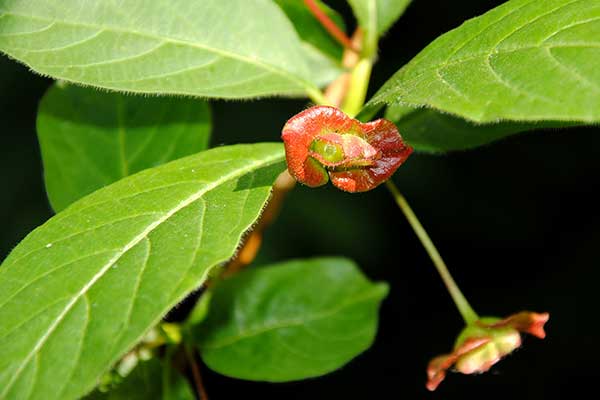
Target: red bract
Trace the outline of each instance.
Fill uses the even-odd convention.
[[[487,371],[503,357],[521,346],[520,333],[528,333],[540,338],[545,338],[544,324],[549,320],[549,313],[520,312],[504,319],[492,318],[483,318],[465,328],[457,340],[452,353],[436,357],[429,363],[427,371],[428,379],[426,386],[431,391],[435,390],[445,377],[447,370],[453,367],[459,372],[465,374],[482,373]]]
[[[544,339],[546,335],[544,328],[545,323],[549,320],[549,313],[536,313],[524,311],[508,317],[492,324],[481,323],[483,327],[492,328],[511,327],[521,332],[527,333],[542,339]]]
[[[285,146],[288,168],[292,176],[298,181],[310,187],[325,185],[329,179],[337,187],[348,192],[362,192],[370,190],[387,180],[408,157],[414,150],[403,141],[395,125],[389,121],[382,118],[365,124],[350,117],[337,108],[326,106],[314,106],[290,118],[282,130],[282,137]]]

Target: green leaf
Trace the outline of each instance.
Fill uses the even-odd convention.
[[[107,392],[96,391],[85,397],[85,400],[149,400],[153,399],[172,400],[195,400],[195,396],[187,380],[171,367],[158,359],[154,358],[147,361],[141,361],[125,379],[115,388]]]
[[[512,0],[438,38],[397,73],[379,90],[370,103],[402,104],[415,107],[426,106],[459,115],[477,122],[494,122],[500,120],[521,120],[525,121],[546,120],[591,122],[600,120],[600,16],[600,1],[596,0]]]
[[[365,32],[365,43],[368,55],[375,51],[378,38],[384,34],[404,12],[412,0],[348,0],[358,21],[359,26],[363,28]]]
[[[270,194],[272,181],[285,169],[283,145],[277,143],[219,147],[132,175],[81,199],[29,234],[11,253],[0,268],[0,398],[19,398],[70,399],[83,395],[92,388],[103,373],[144,335],[169,310],[203,282],[210,270],[228,260],[234,253],[242,235],[257,219]]]
[[[44,164],[44,170],[47,193],[54,210],[59,211],[85,195],[129,175],[206,149],[210,138],[210,111],[207,103],[190,99],[167,97],[142,97],[103,92],[69,85],[59,84],[53,86],[43,98],[38,113],[37,128]]]
[[[293,24],[302,41],[324,53],[334,60],[341,61],[343,53],[343,47],[329,34],[312,14],[306,6],[303,1],[293,0],[273,0],[278,4],[288,17]],[[342,31],[346,30],[345,24],[343,18],[335,11],[320,1],[315,2]]]
[[[198,345],[203,359],[210,368],[225,375],[243,379],[276,382],[297,380],[322,375],[337,369],[368,348],[372,343],[376,334],[378,308],[388,289],[386,284],[369,282],[352,261],[338,258],[316,258],[318,259],[292,261],[244,272],[217,285],[214,292],[208,317],[196,330]]]
[[[477,124],[448,114],[444,114],[434,110],[425,108],[416,109],[398,104],[395,104],[387,108],[385,117],[395,123],[404,139],[418,151],[434,153],[438,153],[456,150],[464,150],[487,144],[513,134],[539,129],[555,128],[578,125],[578,123],[568,123],[560,121],[522,122],[512,122],[508,121],[492,124]]]
[[[184,324],[184,326],[186,329],[200,323],[205,320],[208,314],[210,308],[210,304],[212,295],[212,291],[208,289],[203,292],[201,296],[197,301],[194,307],[188,316]]]
[[[341,64],[343,49],[341,45],[331,37],[331,36],[322,26],[311,13],[305,5],[303,1],[295,0],[273,0],[280,6],[294,26],[302,42],[304,49],[306,62],[316,82],[320,87],[332,81],[340,75],[343,71]],[[345,25],[343,20],[339,14],[321,2],[317,0],[317,3],[328,16],[343,30],[345,30]]]
[[[360,26],[369,31],[374,31],[379,36],[384,34],[404,12],[412,0],[348,0],[358,21]]]
[[[132,0],[117,2],[101,0],[86,0],[84,7],[80,0],[3,0],[0,4],[0,50],[42,74],[69,81],[117,90],[145,93],[179,94],[225,98],[243,98],[270,95],[299,95],[315,89],[315,81],[305,61],[303,48],[294,28],[276,4],[265,0],[210,0],[194,1],[184,0],[162,1]]]
[[[318,49],[307,43],[303,43],[303,48],[304,56],[308,65],[308,67],[318,86],[321,87],[326,85],[334,80],[341,75],[344,71],[339,62],[332,59],[328,56],[324,54]]]

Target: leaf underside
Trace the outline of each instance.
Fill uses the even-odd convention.
[[[429,107],[458,115],[477,122],[495,122],[501,120],[516,120],[531,121],[538,120],[595,122],[600,120],[600,20],[600,0],[512,0],[477,18],[472,19],[437,39],[392,77],[374,96],[369,105],[381,103],[391,104],[398,103],[414,107]]]
[[[26,64],[39,73],[68,81],[116,90],[143,93],[172,94],[226,98],[243,98],[270,95],[297,95],[315,87],[319,77],[312,76],[304,57],[302,45],[292,25],[275,3],[262,0],[210,0],[194,1],[182,0],[160,1],[131,0],[120,2],[100,0],[1,0],[0,5],[0,50]]]
[[[470,149],[496,141],[513,134],[534,130],[557,128],[568,126],[576,126],[581,124],[576,122],[553,121],[521,122],[504,121],[499,123],[479,124],[448,114],[441,113],[435,110],[426,108],[417,109],[397,104],[387,107],[385,117],[396,124],[404,139],[419,152],[438,153]]]
[[[221,147],[140,172],[102,189],[78,201],[29,234],[13,251],[0,267],[0,398],[39,399],[71,399],[81,396],[93,388],[102,374],[170,309],[204,281],[210,269],[224,262],[233,255],[242,235],[257,219],[270,193],[272,182],[285,167],[282,144],[265,144]]]

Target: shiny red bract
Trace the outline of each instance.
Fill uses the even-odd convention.
[[[285,146],[288,168],[292,176],[298,181],[311,187],[323,186],[329,180],[339,189],[349,192],[362,192],[370,190],[385,182],[412,153],[413,149],[403,141],[395,125],[390,121],[382,119],[364,123],[350,117],[337,108],[326,106],[316,106],[299,113],[287,121],[281,134]]]

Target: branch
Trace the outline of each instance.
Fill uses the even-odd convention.
[[[315,17],[334,39],[335,39],[346,48],[352,50],[357,53],[359,53],[359,51],[354,45],[349,37],[325,14],[317,4],[314,0],[304,0],[305,4],[310,11]]]

